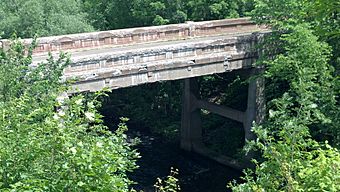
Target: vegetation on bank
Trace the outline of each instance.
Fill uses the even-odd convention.
[[[259,0],[253,13],[253,18],[259,23],[271,26],[274,32],[264,43],[264,49],[263,57],[259,64],[264,65],[265,69],[264,77],[267,79],[268,115],[266,122],[261,125],[255,125],[254,130],[259,139],[249,143],[251,148],[261,150],[262,159],[255,161],[256,167],[255,172],[249,171],[243,184],[230,185],[234,191],[340,191],[340,154],[338,150],[340,129],[339,124],[339,80],[335,76],[335,71],[330,61],[337,58],[331,56],[332,51],[338,51],[336,47],[331,47],[323,41],[339,39],[339,34],[324,33],[319,30],[322,26],[329,30],[335,26],[327,26],[326,22],[333,25],[332,19],[336,19],[338,13],[331,9],[324,9],[321,15],[327,15],[329,20],[320,20],[320,15],[310,13],[324,6],[330,6],[323,1],[305,1],[289,0],[283,1],[279,0],[271,1]],[[336,1],[330,4],[336,6]]]
[[[244,16],[250,14],[256,22],[272,27],[274,33],[265,37],[262,47],[262,56],[258,63],[265,68],[267,107],[267,119],[262,125],[253,125],[258,139],[249,143],[248,149],[258,150],[262,157],[255,160],[256,169],[247,171],[243,184],[231,183],[230,187],[235,191],[340,191],[340,154],[338,150],[340,145],[339,78],[339,11],[339,2],[335,0],[326,1],[320,0],[194,0],[134,0],[130,1],[78,0],[47,1],[35,0],[17,1],[2,0],[0,4],[0,35],[9,38],[14,31],[21,37],[33,37],[35,33],[41,36],[138,26],[185,22],[187,19],[196,21]],[[30,53],[25,56],[24,47],[16,39],[9,50],[0,52],[0,189],[6,191],[128,191],[131,182],[126,174],[136,168],[135,162],[138,154],[127,141],[124,132],[127,128],[123,121],[115,132],[111,132],[104,126],[97,108],[101,104],[98,100],[104,93],[99,93],[90,98],[78,95],[71,98],[57,99],[67,88],[60,78],[63,69],[68,63],[68,57],[62,54],[57,60],[51,58],[37,66],[33,66]],[[143,111],[142,108],[129,108],[130,112],[151,125],[160,110],[174,117],[180,110],[180,102],[172,99],[178,94],[178,84],[159,84],[161,91],[156,94],[156,99],[145,100],[149,106],[154,106],[156,110]],[[174,171],[165,181],[166,187],[158,181],[158,191],[179,191]],[[214,76],[203,79],[202,85],[223,91],[223,82]],[[214,95],[215,89],[201,89],[202,95]],[[215,95],[227,101],[228,96]],[[154,97],[151,92],[144,95]],[[163,126],[159,120],[157,126]],[[173,124],[167,122],[170,129]]]
[[[137,152],[131,148],[132,144],[127,142],[124,132],[127,129],[123,121],[119,126],[116,132],[112,133],[106,127],[102,125],[101,116],[96,109],[100,104],[97,100],[101,93],[96,94],[94,98],[85,100],[81,94],[70,98],[59,96],[68,89],[61,80],[62,71],[69,61],[66,55],[61,54],[59,59],[55,60],[51,57],[45,62],[41,63],[37,66],[32,65],[31,54],[24,55],[25,48],[15,39],[7,52],[0,52],[0,61],[1,65],[0,72],[0,117],[0,191],[128,191],[131,182],[126,174],[136,168],[135,160],[138,156]]]

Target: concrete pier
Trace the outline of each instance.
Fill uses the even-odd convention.
[[[190,151],[198,153],[214,160],[222,164],[241,170],[244,168],[249,166],[249,161],[254,155],[253,153],[249,153],[245,158],[245,162],[240,162],[232,158],[221,155],[209,149],[203,144],[202,135],[201,114],[200,110],[204,109],[227,118],[243,123],[246,141],[254,140],[255,136],[251,129],[254,123],[262,123],[264,116],[264,111],[265,107],[264,103],[264,78],[256,77],[254,78],[250,78],[248,89],[247,108],[244,112],[224,106],[217,105],[217,104],[204,101],[200,99],[198,83],[196,78],[184,79],[184,85],[182,107],[181,134],[181,148],[187,151]],[[260,70],[253,68],[248,76],[253,76],[258,74]]]

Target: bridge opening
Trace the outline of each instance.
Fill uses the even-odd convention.
[[[203,143],[206,146],[210,149],[222,155],[236,159],[242,159],[244,156],[242,149],[244,145],[244,132],[242,123],[211,113],[205,115],[202,119],[202,125],[203,131],[202,135]]]
[[[180,149],[183,100],[183,95],[185,80],[177,80],[162,82],[145,84],[138,86],[113,90],[109,97],[104,100],[101,111],[104,116],[105,123],[112,129],[115,129],[120,117],[127,117],[131,120],[127,123],[129,130],[127,134],[130,138],[139,137],[141,141],[136,147],[141,153],[142,158],[137,162],[141,167],[130,176],[138,183],[135,188],[146,190],[152,188],[155,180],[158,177],[166,176],[172,166],[180,169],[180,181],[182,185],[183,191],[205,191],[207,188],[218,191],[225,190],[225,186],[228,180],[237,179],[241,173],[234,169],[222,165],[195,153],[189,153]],[[203,128],[202,135],[202,142],[211,150],[221,154],[235,158],[242,157],[241,150],[244,144],[244,131],[242,123],[215,114],[207,110],[200,109],[200,114]],[[205,76],[197,78],[199,85],[199,91],[200,99],[219,105],[231,107],[242,110],[246,110],[247,106],[247,83],[243,83],[246,78],[246,73],[240,70],[234,72],[216,75]],[[212,183],[206,176],[217,178],[222,178],[220,182]]]

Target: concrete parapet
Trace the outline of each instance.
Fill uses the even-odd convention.
[[[33,53],[40,53],[58,51],[86,49],[90,49],[102,47],[110,47],[120,45],[125,45],[142,43],[160,41],[168,41],[182,39],[186,39],[195,37],[228,34],[231,33],[239,33],[260,31],[265,28],[258,26],[249,20],[249,18],[240,18],[238,19],[229,19],[198,22],[189,22],[182,24],[177,24],[158,26],[133,28],[116,30],[94,32],[64,35],[59,36],[43,37],[37,39],[37,46]],[[5,49],[9,45],[8,40],[0,40],[0,46]],[[32,39],[22,39],[23,43],[27,45],[32,43]]]

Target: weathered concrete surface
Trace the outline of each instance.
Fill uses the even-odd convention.
[[[235,69],[250,68],[256,57],[256,52],[249,46],[256,41],[256,36],[252,34],[247,36],[231,37],[222,36],[213,40],[195,39],[197,41],[183,41],[171,42],[171,44],[166,44],[148,45],[144,47],[134,46],[128,49],[122,48],[118,48],[106,51],[98,50],[98,53],[89,54],[89,52],[85,52],[74,54],[72,58],[73,65],[65,70],[65,78],[77,78],[77,82],[76,87],[81,91],[96,91],[106,87],[113,89],[160,81],[180,79],[230,71]]]
[[[201,143],[202,141],[202,129],[201,120],[200,109],[196,107],[197,100],[200,99],[199,90],[199,86],[196,78],[189,78],[184,80],[184,87],[182,99],[182,104],[181,127],[181,135],[180,144],[181,148],[187,151],[194,151],[194,144]]]
[[[80,91],[98,91],[105,87],[113,89],[160,81],[181,79],[223,72],[250,67],[256,57],[256,51],[252,46],[262,34],[269,30],[251,23],[247,17],[240,19],[230,19],[200,22],[190,22],[182,24],[106,31],[39,38],[37,39],[38,45],[34,52],[33,61],[36,64],[47,59],[47,53],[52,50],[52,55],[58,55],[59,51],[65,51],[71,53],[72,64],[63,72],[66,79],[76,79],[73,92]],[[2,46],[7,47],[8,41],[1,40]],[[23,39],[24,43],[29,44],[33,39]]]

